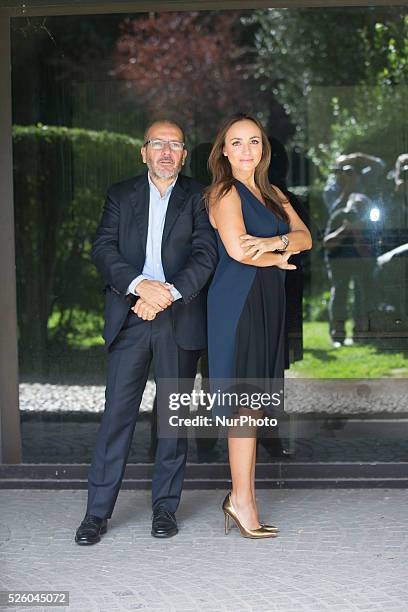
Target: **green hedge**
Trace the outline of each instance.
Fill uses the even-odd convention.
[[[102,311],[101,282],[90,259],[91,244],[101,215],[105,193],[110,184],[138,174],[144,170],[139,153],[143,141],[121,134],[55,126],[14,126],[13,131],[13,143],[18,313],[21,359],[31,369],[46,370],[47,350],[50,340],[65,343],[67,338],[75,336],[75,313],[82,311],[93,316]],[[49,326],[51,315],[53,324]]]

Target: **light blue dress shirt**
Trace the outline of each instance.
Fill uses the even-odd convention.
[[[144,280],[155,280],[163,282],[167,282],[165,278],[161,257],[161,249],[162,237],[168,204],[172,191],[177,179],[169,186],[163,196],[152,181],[148,173],[149,189],[150,187],[149,208],[148,229],[146,245],[146,256],[144,266],[141,274],[131,281],[128,287],[127,293],[133,293],[138,296],[136,289],[138,284]],[[176,288],[172,287],[170,290],[174,300],[183,298]]]

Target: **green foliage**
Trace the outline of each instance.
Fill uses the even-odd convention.
[[[388,351],[388,352],[377,350],[374,346],[366,345],[345,346],[337,349],[333,348],[330,341],[328,323],[318,322],[305,322],[303,328],[304,350],[303,360],[290,366],[290,376],[299,377],[322,378],[362,378],[403,377],[408,376],[408,361],[402,352]],[[348,333],[352,332],[350,320],[347,324]]]
[[[322,293],[308,297],[304,298],[303,303],[303,317],[304,321],[310,321],[314,322],[319,321],[328,321],[328,307],[330,295],[330,291],[327,290]]]
[[[52,339],[58,339],[61,329],[67,329],[64,338],[64,346],[78,349],[101,345],[104,343],[103,339],[101,335],[104,321],[103,318],[103,312],[101,309],[98,314],[91,311],[82,311],[75,308],[61,312],[54,311],[48,320],[48,328],[49,334]]]
[[[295,128],[293,143],[309,154],[323,177],[338,154],[358,150],[379,155],[392,164],[404,147],[401,127],[406,125],[406,107],[408,52],[408,19],[402,7],[391,7],[312,9],[272,9],[255,11],[243,21],[254,29],[255,72],[261,89],[271,89],[285,110]]]
[[[394,22],[376,24],[370,33],[367,28],[360,34],[364,44],[364,52],[366,71],[365,79],[356,87],[347,90],[347,95],[342,99],[334,95],[331,100],[331,109],[332,113],[330,129],[326,139],[311,147],[309,154],[323,175],[328,173],[329,168],[338,154],[359,151],[379,155],[392,167],[397,157],[407,147],[403,132],[406,128],[408,116],[406,100],[408,91],[408,17]]]
[[[38,153],[39,147],[49,146],[49,155],[60,154],[61,174],[66,174],[66,169],[72,169],[75,174],[72,187],[74,192],[82,188],[87,188],[97,193],[104,193],[109,185],[113,182],[137,174],[142,168],[139,150],[142,144],[140,140],[121,134],[105,131],[97,131],[78,128],[69,128],[61,126],[48,126],[40,124],[34,126],[13,126],[13,141],[15,146],[29,147],[34,155]],[[63,146],[69,144],[72,151],[71,159],[64,155]],[[18,155],[15,162],[18,166]]]
[[[369,14],[366,8],[355,9],[342,8],[309,9],[301,8],[256,10],[252,12],[250,17],[244,19],[245,23],[255,29],[254,47],[255,63],[255,74],[260,84],[261,91],[271,89],[284,108],[295,129],[294,142],[303,148],[307,142],[308,108],[307,100],[315,87],[353,85],[364,77],[363,42],[358,34],[366,22]]]
[[[36,367],[44,367],[45,354],[50,337],[63,343],[74,334],[79,319],[73,314],[78,310],[96,315],[102,311],[102,283],[90,259],[91,245],[100,218],[105,192],[110,184],[140,173],[142,165],[139,152],[141,141],[120,134],[54,126],[15,126],[13,131],[16,238],[17,264],[17,285],[20,341],[21,354],[30,356]],[[49,331],[48,320],[53,314],[53,324]]]

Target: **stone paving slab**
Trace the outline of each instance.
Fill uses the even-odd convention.
[[[225,537],[223,530],[223,517],[220,506],[225,493],[218,491],[185,491],[177,514],[180,530],[176,537],[162,541],[150,536],[150,495],[144,491],[122,491],[107,533],[99,544],[89,547],[79,547],[73,540],[75,529],[84,515],[85,491],[0,490],[0,590],[69,590],[70,607],[20,608],[14,609],[76,612],[138,610],[153,612],[227,611],[248,610],[259,612],[350,612],[355,611],[406,612],[408,608],[408,491],[398,489],[286,490],[260,490],[257,496],[263,519],[278,525],[280,529],[279,537],[261,541],[243,539],[235,528]]]

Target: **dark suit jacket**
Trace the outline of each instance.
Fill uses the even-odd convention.
[[[207,343],[206,316],[206,287],[215,269],[217,262],[217,247],[215,234],[209,222],[202,198],[202,186],[191,178],[179,174],[171,194],[166,215],[161,248],[163,268],[167,282],[173,283],[183,297],[170,305],[176,342],[182,348],[188,350],[199,350],[205,348]],[[126,293],[129,283],[142,272],[144,266],[148,226],[149,204],[149,186],[147,174],[139,176],[115,184],[109,188],[102,217],[92,249],[92,258],[106,284],[105,325],[103,334],[107,347],[112,344],[124,323],[131,305]]]

